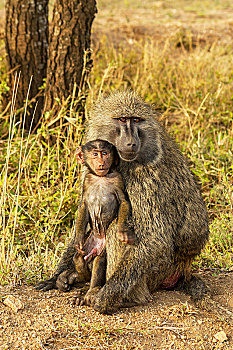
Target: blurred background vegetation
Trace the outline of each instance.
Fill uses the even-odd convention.
[[[233,5],[231,0],[216,1],[205,0],[145,1],[101,0],[97,3],[98,11],[92,30],[92,51],[93,67],[88,80],[89,93],[85,111],[102,93],[106,94],[112,90],[130,88],[136,91],[161,113],[160,119],[174,139],[179,143],[182,151],[188,158],[193,172],[199,177],[203,195],[209,212],[211,235],[210,241],[200,257],[194,263],[194,269],[203,268],[233,270],[233,109]],[[73,105],[78,101],[71,99],[60,104],[57,115],[46,113],[40,127],[35,134],[24,133],[16,117],[17,111],[0,109],[0,236],[1,241],[0,256],[0,283],[32,283],[52,273],[70,236],[80,194],[80,169],[75,160],[74,155],[75,148],[81,143],[85,130],[82,125],[79,114],[73,112]],[[8,91],[6,60],[4,47],[2,26],[0,30],[1,35],[0,54],[0,95]],[[4,12],[3,1],[0,1],[0,14],[3,24]]]

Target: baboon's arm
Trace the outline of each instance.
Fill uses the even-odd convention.
[[[123,232],[128,230],[127,221],[128,217],[129,218],[131,210],[130,202],[126,199],[126,196],[124,190],[124,184],[122,178],[120,174],[119,173],[116,179],[116,184],[115,189],[117,198],[119,202],[118,219],[118,227],[119,231]]]
[[[130,208],[130,204],[126,199],[122,199],[120,203],[118,217],[118,228],[120,232],[128,231],[127,220],[129,217],[131,209]]]
[[[89,221],[89,215],[86,204],[85,203],[85,196],[84,198],[79,209],[78,215],[75,226],[75,237],[76,235],[75,241],[75,245],[79,245],[79,249],[80,247],[81,249],[84,242],[84,239],[86,231],[86,228]]]
[[[126,198],[123,181],[119,173],[119,176],[117,180],[116,191],[116,195],[118,199],[119,203],[118,218],[118,238],[123,242],[127,244],[134,244],[135,242],[135,237],[134,233],[130,227],[129,228],[129,224],[128,220],[131,212],[131,207],[130,203]]]

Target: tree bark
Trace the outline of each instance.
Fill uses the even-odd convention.
[[[29,100],[35,97],[38,93],[40,88],[43,84],[43,80],[46,76],[47,70],[47,55],[49,30],[48,25],[48,4],[49,0],[6,0],[5,42],[9,70],[11,70],[9,85],[13,88],[15,73],[21,71],[21,76],[16,98],[16,108],[22,108],[26,99],[31,76],[33,76],[32,84],[30,89]],[[37,98],[37,107],[32,126],[34,128],[39,121],[43,107],[43,97],[42,95]],[[25,129],[29,130],[35,106],[35,102],[28,108],[25,123]]]
[[[81,91],[84,92],[83,98],[85,101],[85,85],[88,72],[92,66],[92,62],[90,56],[90,47],[91,27],[97,10],[96,8],[96,0],[55,0],[50,38],[49,43],[48,67],[46,85],[46,96],[45,111],[53,110],[55,113],[59,108],[59,104],[56,102],[57,98],[62,102],[68,98],[68,96],[73,94],[74,85],[78,86],[73,97],[80,98]],[[82,101],[76,105],[76,110],[82,113]]]

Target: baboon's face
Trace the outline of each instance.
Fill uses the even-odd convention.
[[[113,118],[114,123],[116,128],[115,141],[114,143],[118,151],[120,158],[126,161],[134,161],[137,157],[140,151],[141,147],[141,143],[139,135],[140,131],[140,125],[144,122],[142,118],[136,117],[130,117],[122,116]]]
[[[101,177],[105,176],[109,173],[111,166],[113,162],[113,152],[109,151],[108,149],[98,148],[94,149],[94,147],[92,150],[87,152],[87,150],[84,156],[85,162],[87,166],[91,169],[94,174]]]
[[[110,95],[106,98],[101,100],[91,109],[90,113],[89,124],[86,136],[87,141],[99,139],[107,141],[114,145],[118,152],[120,159],[127,162],[131,162],[135,161],[136,163],[145,164],[161,159],[162,153],[160,134],[160,126],[156,119],[151,106],[147,104],[142,100],[133,92],[117,92]]]

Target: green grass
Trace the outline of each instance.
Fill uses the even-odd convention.
[[[211,234],[209,242],[203,252],[201,256],[197,258],[194,264],[199,267],[220,269],[225,270],[232,269],[233,263],[233,219],[232,214],[222,214],[211,222],[210,227]]]
[[[139,40],[132,45],[119,44],[117,48],[110,44],[106,37],[101,37],[101,49],[93,52],[94,66],[89,79],[90,91],[86,108],[102,93],[107,93],[113,90],[130,88],[136,91],[162,113],[160,118],[174,139],[178,142],[184,154],[189,158],[192,170],[200,179],[203,195],[209,211],[211,236],[210,241],[200,257],[195,262],[195,267],[232,269],[233,243],[232,239],[233,229],[232,213],[233,207],[233,119],[232,113],[233,91],[233,55],[232,42],[225,44],[210,42],[201,43],[187,30],[181,31],[168,38],[165,42],[149,39]],[[1,238],[0,261],[1,265],[0,280],[2,284],[11,281],[35,282],[44,276],[52,273],[70,234],[80,194],[80,170],[74,158],[75,149],[82,139],[83,132],[78,115],[73,115],[73,119],[68,119],[69,104],[62,106],[58,118],[61,125],[54,127],[54,117],[47,114],[41,127],[35,135],[24,136],[14,120],[14,113],[0,115],[0,178]],[[6,89],[3,60],[1,64],[2,89]],[[216,8],[222,4],[215,0],[212,4]],[[229,1],[224,1],[224,7],[230,6]],[[177,1],[177,7],[185,2]],[[187,6],[192,2],[186,1]],[[203,6],[208,3],[204,1]]]
[[[83,135],[83,128],[77,116],[75,124],[67,122],[65,115],[66,106],[63,106],[62,118],[64,122],[60,121],[60,125],[51,128],[52,121],[48,113],[37,134],[25,136],[23,130],[19,130],[19,123],[15,123],[15,117],[13,113],[6,117],[2,125],[4,131],[9,126],[9,134],[7,138],[0,141],[0,162],[1,166],[0,181],[1,225],[1,267],[0,280],[5,281],[11,278],[11,272],[14,271],[14,278],[30,280],[37,273],[37,280],[41,274],[49,272],[53,269],[57,261],[57,257],[70,233],[80,194],[80,182],[79,177],[80,169],[75,160],[74,153],[75,149],[81,142]]]

